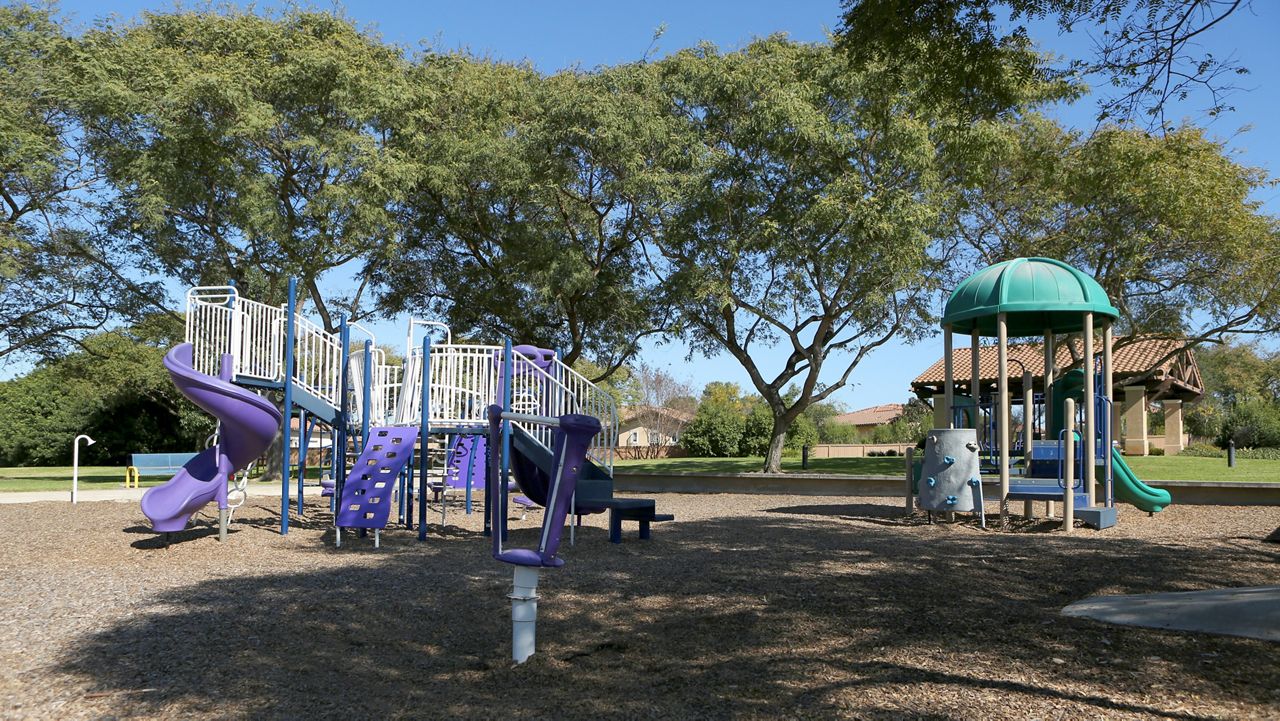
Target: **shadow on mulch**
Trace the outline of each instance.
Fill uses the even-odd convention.
[[[1010,515],[1002,527],[998,514],[988,513],[986,519],[987,527],[983,530],[979,516],[971,513],[959,513],[955,521],[945,521],[941,512],[936,512],[931,520],[926,512],[918,511],[904,517],[902,509],[882,504],[855,503],[851,504],[818,504],[790,506],[767,509],[766,513],[833,517],[848,521],[857,521],[895,527],[912,527],[932,525],[946,526],[951,529],[963,528],[979,531],[998,531],[1008,533],[1050,533],[1061,530],[1061,519],[1036,518],[1026,519],[1016,515]],[[1077,520],[1075,527],[1086,528],[1085,524]]]
[[[386,554],[349,554],[348,565],[210,580],[155,596],[151,609],[84,639],[58,668],[90,679],[104,693],[118,691],[113,714],[165,715],[203,709],[211,715],[266,717],[390,717],[415,716],[528,718],[814,716],[965,718],[977,715],[974,698],[1018,716],[1131,714],[1176,719],[1200,718],[1175,709],[1185,697],[1274,709],[1280,674],[1280,644],[1125,628],[1058,616],[1062,605],[1098,592],[1132,593],[1251,583],[1260,559],[1230,545],[1207,548],[1095,536],[1028,539],[1006,534],[944,534],[923,527],[891,528],[787,517],[810,507],[793,505],[764,515],[665,524],[651,542],[606,543],[603,528],[584,528],[563,569],[542,574],[538,655],[520,667],[510,666],[509,569],[493,561],[479,532],[443,534],[432,525],[430,543],[419,544],[409,532],[386,535]],[[875,507],[850,504],[821,507],[823,514],[889,518]],[[536,529],[512,530],[510,546],[536,544]],[[262,553],[298,553],[270,545],[264,534]]]
[[[211,526],[197,525],[178,532],[158,533],[146,526],[138,525],[125,528],[123,532],[133,534],[145,534],[149,537],[133,541],[130,545],[133,549],[146,550],[164,550],[177,545],[207,538],[211,536],[218,537],[219,530],[216,522]],[[228,535],[241,532],[233,527],[228,529]]]

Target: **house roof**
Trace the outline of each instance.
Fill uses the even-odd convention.
[[[1130,385],[1124,381],[1147,375],[1141,382],[1158,397],[1170,397],[1193,401],[1203,396],[1203,384],[1193,353],[1184,340],[1161,338],[1139,338],[1135,340],[1117,338],[1113,355],[1113,375],[1117,386]],[[1008,345],[1011,387],[1020,388],[1022,373],[1028,370],[1038,382],[1044,375],[1044,352],[1042,343],[1022,343]],[[945,379],[944,359],[940,358],[911,382],[912,390],[923,398],[941,392]],[[979,351],[979,377],[982,384],[995,383],[998,379],[998,348],[994,345],[983,345]],[[954,375],[957,386],[968,389],[971,363],[970,347],[953,348]],[[1055,364],[1060,370],[1078,363],[1083,353],[1081,339],[1074,338],[1071,345],[1058,343]],[[1100,343],[1095,351],[1101,352]]]
[[[874,406],[839,415],[832,418],[831,422],[858,426],[887,424],[902,416],[906,405],[894,403]]]
[[[659,415],[667,419],[684,424],[691,422],[693,414],[676,409],[658,406],[641,405],[622,408],[622,423],[629,423],[644,416],[653,415]]]

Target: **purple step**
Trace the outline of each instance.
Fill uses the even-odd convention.
[[[411,427],[384,427],[371,429],[368,442],[345,481],[338,509],[336,525],[343,528],[381,529],[385,527],[393,504],[391,500],[399,473],[411,458],[418,431]]]
[[[473,491],[485,489],[486,436],[480,435],[457,435],[451,445],[448,464],[445,475],[445,484],[452,488],[465,489],[469,477]]]

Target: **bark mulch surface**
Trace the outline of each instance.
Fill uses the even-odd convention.
[[[658,497],[659,511],[676,513],[677,521],[655,526],[652,540],[610,544],[599,517],[563,553],[568,565],[542,574],[538,654],[519,668],[510,664],[509,569],[490,558],[478,515],[451,513],[447,529],[433,524],[427,544],[402,529],[384,533],[382,550],[348,534],[338,550],[320,506],[285,537],[277,535],[278,505],[256,498],[238,513],[229,541],[221,545],[207,517],[163,547],[134,503],[0,505],[0,716],[7,718],[782,718],[1073,719],[1077,718],[1280,719],[1280,643],[1116,626],[1058,615],[1064,604],[1092,595],[1273,584],[1280,582],[1280,547],[1262,540],[1280,524],[1278,508],[1173,507],[1153,517],[1124,506],[1118,528],[1061,534],[1053,521],[1015,521],[1006,532],[984,531],[971,522],[927,525],[921,516],[903,517],[895,499],[665,494]],[[511,545],[534,545],[539,514],[512,524]]]

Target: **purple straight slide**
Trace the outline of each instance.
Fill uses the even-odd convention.
[[[184,396],[220,421],[219,443],[194,457],[168,482],[148,490],[142,497],[141,508],[157,532],[182,531],[194,513],[210,502],[217,501],[220,509],[227,508],[227,479],[264,453],[281,427],[282,414],[269,400],[229,383],[228,357],[223,358],[223,380],[193,370],[191,343],[182,343],[170,350],[163,361],[177,388]]]

